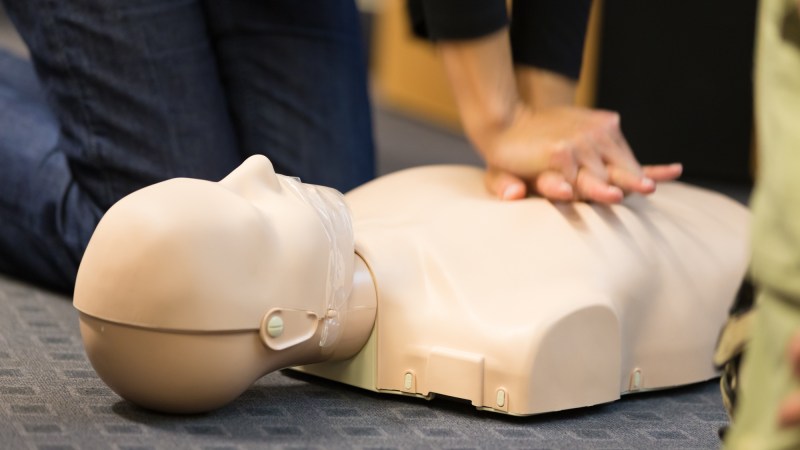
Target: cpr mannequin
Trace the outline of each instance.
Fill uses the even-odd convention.
[[[267,158],[254,156],[219,183],[187,179],[169,180],[129,195],[109,210],[92,237],[79,270],[74,297],[86,351],[99,376],[122,397],[141,406],[168,412],[196,412],[214,409],[234,399],[262,375],[281,368],[304,365],[301,370],[371,390],[424,397],[441,394],[470,400],[477,408],[523,416],[613,401],[624,393],[693,383],[716,376],[710,361],[716,337],[746,267],[747,209],[717,194],[677,183],[663,184],[651,197],[629,197],[622,205],[556,204],[537,198],[501,203],[484,191],[480,169],[447,165],[417,168],[383,177],[346,194],[353,221],[334,192],[275,174]]]

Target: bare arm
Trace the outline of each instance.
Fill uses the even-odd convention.
[[[635,159],[619,128],[619,118],[617,113],[574,107],[575,83],[570,79],[548,71],[530,68],[514,69],[509,45],[508,30],[504,29],[481,38],[461,41],[439,41],[438,48],[454,92],[466,133],[487,164],[487,187],[500,198],[515,199],[524,197],[529,189],[553,200],[583,199],[607,203],[620,202],[625,192],[651,193],[655,188],[655,182],[675,178],[680,174],[681,166],[655,166],[642,168]]]

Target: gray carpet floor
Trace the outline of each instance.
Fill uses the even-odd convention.
[[[84,355],[75,312],[69,299],[0,276],[0,449],[245,449],[256,448],[461,449],[496,448],[577,449],[581,448],[626,449],[718,448],[717,429],[727,422],[716,384],[712,381],[673,390],[628,396],[612,404],[524,418],[508,417],[474,410],[470,405],[447,399],[423,400],[381,395],[285,371],[272,374],[261,379],[239,399],[222,409],[208,414],[189,416],[162,415],[137,408],[118,397],[98,378]]]

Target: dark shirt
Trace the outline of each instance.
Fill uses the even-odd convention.
[[[478,38],[499,30],[510,23],[510,36],[513,59],[516,64],[533,66],[553,71],[577,79],[580,72],[583,46],[591,0],[513,0],[510,21],[507,13],[505,0],[406,0],[413,31],[416,35],[434,40],[461,40]]]

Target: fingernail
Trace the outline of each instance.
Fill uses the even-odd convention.
[[[644,177],[641,182],[642,186],[643,186],[646,188],[651,188],[655,186],[655,182],[651,178],[645,177]]]
[[[623,196],[623,192],[619,187],[613,186],[609,186],[607,190],[608,193],[613,195],[616,196]]]
[[[562,182],[559,186],[559,190],[566,194],[568,194],[567,193],[571,195],[573,190],[572,185],[567,182]]]
[[[515,185],[508,185],[503,192],[501,199],[503,200],[507,200],[512,199],[515,197],[519,196],[519,186]]]

